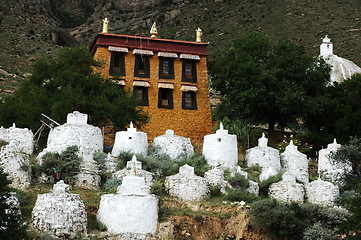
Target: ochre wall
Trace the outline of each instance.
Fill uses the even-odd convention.
[[[174,60],[174,79],[159,79],[159,59],[156,52],[150,58],[150,78],[144,78],[134,77],[134,69],[135,59],[131,50],[125,56],[125,66],[126,76],[124,77],[126,84],[125,88],[133,90],[133,80],[141,80],[148,81],[150,85],[148,92],[149,106],[143,106],[143,110],[147,112],[150,118],[150,122],[140,130],[148,133],[148,140],[152,141],[157,136],[163,135],[167,129],[172,129],[178,135],[190,138],[195,143],[201,143],[204,136],[212,132],[212,123],[210,101],[209,96],[208,77],[206,57],[200,56],[201,60],[196,62],[197,74],[197,83],[190,83],[182,82],[182,61],[178,58]],[[158,108],[158,82],[167,83],[174,83],[173,97],[174,109],[170,109]],[[196,93],[197,103],[197,110],[188,110],[182,109],[182,94],[181,85],[193,85],[199,89]],[[109,78],[109,68],[111,53],[106,47],[98,47],[93,58],[104,62],[103,67],[97,70],[104,78]]]

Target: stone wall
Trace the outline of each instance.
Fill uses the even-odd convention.
[[[333,206],[335,202],[335,201],[339,196],[339,190],[338,186],[335,185],[330,182],[324,181],[320,178],[306,185],[306,194],[308,202],[315,204],[319,204],[329,206]]]
[[[168,129],[172,129],[179,135],[189,138],[194,142],[201,143],[204,136],[212,133],[212,122],[209,92],[207,64],[206,57],[200,56],[201,60],[197,62],[197,83],[193,84],[192,83],[182,82],[182,60],[178,58],[174,60],[174,70],[175,78],[170,80],[164,79],[159,79],[159,58],[155,55],[150,58],[150,78],[144,78],[134,77],[134,69],[135,59],[131,50],[125,56],[125,68],[126,76],[122,77],[126,83],[125,88],[133,91],[133,80],[142,80],[149,81],[150,87],[148,88],[149,106],[143,106],[143,109],[150,115],[150,122],[140,130],[146,132],[150,140],[162,134]],[[174,108],[170,109],[158,108],[158,83],[168,82],[174,84],[173,96]],[[193,85],[199,89],[196,93],[197,99],[197,110],[188,110],[182,109],[182,93],[181,88],[182,84]],[[109,67],[111,54],[106,47],[99,47],[94,55],[95,59],[106,62],[104,66],[97,70],[104,78],[109,78]]]

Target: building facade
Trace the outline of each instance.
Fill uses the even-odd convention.
[[[194,143],[200,143],[205,135],[210,134],[212,130],[212,124],[208,82],[208,75],[206,57],[208,43],[181,41],[157,38],[103,33],[98,34],[91,47],[91,52],[95,59],[104,63],[102,67],[96,70],[104,77],[133,92],[144,110],[149,114],[150,122],[142,130],[148,134],[148,140],[153,140],[155,136],[163,135],[168,128],[174,130],[175,134],[190,138]]]

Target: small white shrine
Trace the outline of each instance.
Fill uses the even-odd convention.
[[[32,154],[33,153],[34,141],[34,136],[31,130],[26,128],[17,128],[15,124],[15,122],[12,127],[8,128],[4,128],[2,125],[0,128],[0,140],[2,140],[6,142],[10,145],[12,145],[12,151],[20,152],[28,154]]]
[[[205,198],[209,192],[209,188],[206,179],[202,177],[198,176],[194,174],[194,168],[186,164],[180,168],[178,174],[166,177],[165,183],[164,183],[166,191],[168,191],[170,195],[175,196],[184,201],[197,201],[201,200]]]
[[[250,149],[246,150],[246,155],[245,159],[248,167],[255,166],[253,165],[258,165],[262,168],[262,172],[260,176],[260,180],[263,181],[267,179],[272,176],[277,175],[281,168],[279,152],[278,150],[267,146],[268,140],[263,133],[261,138],[258,139],[258,146]]]
[[[40,232],[47,232],[54,236],[61,238],[77,237],[78,235],[87,235],[87,216],[84,204],[79,194],[70,193],[69,186],[62,181],[57,182],[59,183],[54,184],[52,192],[44,194],[39,194],[34,208],[32,212],[32,228]]]
[[[281,163],[283,168],[289,173],[294,175],[298,181],[300,181],[304,183],[305,184],[309,182],[308,167],[309,160],[308,159],[306,155],[298,151],[298,147],[294,145],[292,139],[289,144],[281,155]]]
[[[115,142],[112,151],[112,156],[117,156],[122,152],[130,152],[133,154],[140,154],[144,156],[148,155],[147,154],[148,148],[147,134],[143,132],[137,132],[133,125],[132,121],[129,128],[127,128],[127,131],[123,131],[117,132],[115,138]]]
[[[282,179],[280,182],[274,183],[270,185],[268,195],[272,198],[276,199],[282,202],[292,202],[303,203],[305,194],[304,185],[296,182],[296,178],[295,177],[292,173],[286,172],[282,175]]]
[[[146,185],[143,177],[140,177],[133,175],[123,177],[122,186],[119,186],[116,194],[108,194],[102,195],[97,216],[98,220],[107,226],[107,231],[113,234],[119,234],[121,238],[119,239],[146,239],[148,234],[155,234],[158,222],[158,200],[154,195],[150,194],[150,187]]]
[[[48,137],[47,146],[38,156],[41,162],[41,157],[47,152],[56,152],[60,154],[62,152],[69,146],[77,146],[82,149],[92,152],[103,151],[103,137],[100,128],[87,124],[88,116],[87,114],[83,114],[77,111],[72,112],[67,115],[67,123],[51,129]]]
[[[236,135],[228,134],[228,130],[225,130],[222,123],[220,123],[220,129],[217,130],[215,134],[212,134],[204,136],[204,141],[203,146],[202,153],[209,165],[214,166],[219,166],[224,169],[235,169],[238,164],[238,158],[237,139]]]
[[[315,204],[318,204],[328,206],[333,206],[335,202],[335,201],[339,196],[340,195],[339,191],[339,187],[330,182],[321,180],[320,178],[316,180],[307,184],[306,187],[306,194],[308,202]]]
[[[139,161],[137,159],[135,155],[133,155],[132,160],[127,162],[126,168],[123,169],[115,172],[112,176],[118,179],[123,179],[125,176],[134,175],[141,177],[143,177],[145,181],[145,184],[150,187],[153,184],[154,180],[154,174],[150,172],[143,170],[142,169],[142,163]]]
[[[194,151],[193,147],[189,138],[182,137],[177,135],[175,135],[173,130],[169,129],[170,130],[167,130],[165,135],[162,135],[154,138],[153,145],[151,146],[158,148],[160,154],[165,154],[167,155],[173,160],[191,157],[194,153]]]
[[[335,82],[340,83],[349,78],[353,75],[359,73],[361,73],[361,68],[351,61],[338,56],[334,54],[333,53],[333,43],[332,43],[330,38],[326,35],[322,42],[320,46],[320,56],[323,57],[326,62],[332,66],[330,75],[331,79],[331,85]]]
[[[328,145],[326,149],[322,149],[319,151],[318,168],[318,173],[323,175],[323,177],[327,180],[337,184],[343,184],[343,180],[346,174],[352,171],[352,165],[350,162],[340,163],[336,163],[332,156],[341,146],[341,145],[336,142],[336,139],[334,139],[334,142]]]

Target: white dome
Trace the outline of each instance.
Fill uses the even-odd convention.
[[[338,55],[331,54],[327,54],[329,55],[324,55],[323,57],[327,63],[331,65],[332,69],[330,74],[331,76],[331,84],[335,82],[336,82],[340,83],[349,78],[353,75],[357,73],[361,73],[361,68],[351,61],[337,56]]]

